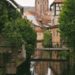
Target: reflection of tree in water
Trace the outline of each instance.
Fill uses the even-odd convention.
[[[29,68],[30,66],[30,62],[31,61],[27,60],[25,62],[18,67],[17,74],[15,75],[31,75]]]

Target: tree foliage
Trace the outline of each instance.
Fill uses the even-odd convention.
[[[68,46],[74,49],[75,49],[75,0],[64,0],[64,2],[60,16],[59,23],[60,23],[59,27],[61,32],[62,37],[64,38],[65,42],[68,42],[67,45],[68,43]]]
[[[18,48],[19,48],[23,45],[21,44],[25,42],[27,53],[27,54],[31,55],[34,49],[36,41],[36,34],[32,27],[30,26],[33,24],[26,19],[23,19],[21,18],[21,14],[17,11],[16,10],[12,5],[5,0],[1,0],[0,3],[0,12],[1,10],[0,15],[0,27],[1,31],[0,32],[2,35],[8,42],[7,44],[11,45],[9,46],[13,46],[13,45],[17,47]]]
[[[44,47],[52,47],[52,36],[50,30],[45,30],[44,33],[44,39],[43,43]]]
[[[12,20],[16,20],[16,18],[21,17],[21,16],[20,12],[19,14],[17,10],[16,12],[16,8],[15,10],[14,7],[5,0],[0,0],[0,31],[1,33],[2,29],[7,22]]]
[[[7,16],[7,11],[5,3],[5,0],[0,0],[0,33],[5,23],[6,21],[7,23],[8,14]]]
[[[17,48],[14,50],[17,50],[21,48],[22,44],[25,44],[26,52],[27,57],[25,62],[27,63],[25,63],[26,71],[25,70],[26,74],[26,75],[30,75],[30,57],[31,55],[34,51],[34,49],[36,45],[36,34],[32,27],[30,26],[33,24],[26,19],[22,19],[21,16],[22,15],[18,12],[17,12],[15,8],[13,8],[13,6],[5,0],[0,0],[0,34],[4,39],[4,40],[8,41],[5,43],[8,44],[12,49],[12,53],[14,51],[12,47],[14,46]]]

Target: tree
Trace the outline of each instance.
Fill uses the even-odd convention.
[[[32,27],[30,26],[33,24],[26,19],[22,19],[21,16],[22,15],[18,12],[17,12],[15,8],[5,0],[1,0],[3,1],[0,1],[0,7],[1,5],[0,10],[1,10],[0,15],[0,22],[1,26],[0,24],[1,32],[2,36],[7,40],[8,40],[8,41],[10,45],[14,45],[18,47],[20,47],[23,41],[23,39],[26,43],[26,48],[29,49],[30,47],[33,51],[34,49],[34,48],[36,41],[36,34]],[[31,46],[33,47],[31,48],[30,45]],[[29,47],[27,47],[28,45]]]
[[[7,41],[6,44],[8,44],[12,49],[12,53],[13,51],[13,46],[17,47],[16,48],[16,50],[17,52],[19,48],[21,48],[23,43],[25,43],[26,51],[26,56],[27,54],[26,58],[27,56],[26,60],[26,64],[27,68],[26,66],[27,72],[26,71],[27,75],[30,75],[30,71],[29,73],[30,69],[30,58],[35,49],[34,50],[36,43],[36,34],[32,27],[30,26],[33,24],[26,19],[22,19],[21,16],[21,14],[16,11],[6,0],[1,0],[0,3],[0,12],[1,10],[0,15],[0,35]]]
[[[45,30],[44,33],[44,38],[43,43],[44,47],[52,47],[52,36],[50,30]]]
[[[18,11],[17,12],[15,8],[14,10],[14,7],[5,0],[1,0],[0,3],[0,34],[2,30],[2,28],[3,28],[5,23],[7,23],[7,21],[11,21],[13,19],[14,20],[19,17],[21,17],[21,15]]]
[[[0,33],[5,23],[6,21],[7,23],[8,14],[7,16],[7,11],[5,3],[5,0],[1,0],[0,3]]]
[[[68,46],[69,47],[71,48],[71,52],[73,52],[69,54],[72,55],[72,59],[71,57],[72,60],[70,61],[75,62],[75,0],[64,0],[64,2],[60,16],[59,21],[60,26],[59,24],[59,26],[61,34],[62,37],[65,42],[68,42],[66,43]],[[71,68],[70,72],[73,72],[70,74],[74,75],[75,67],[75,63],[71,63],[70,66],[71,64]]]
[[[30,75],[30,62],[31,56],[34,52],[36,44],[36,33],[35,32],[30,25],[32,25],[32,23],[25,19],[22,19],[19,18],[13,22],[12,20],[12,22],[8,22],[5,26],[3,30],[3,35],[8,42],[8,46],[9,44],[12,48],[12,46],[16,46],[16,51],[19,51],[17,50],[21,48],[23,43],[25,43],[26,53],[26,62],[25,60],[26,64],[25,62],[26,67],[25,65],[26,68],[24,72],[26,72],[26,75]]]
[[[59,26],[61,33],[62,36],[67,43],[68,41],[67,45],[68,43],[68,46],[74,49],[75,49],[75,0],[64,0],[64,4],[62,8],[62,10],[60,16],[59,23],[60,25]]]

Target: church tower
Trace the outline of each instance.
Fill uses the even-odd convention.
[[[35,0],[35,11],[38,17],[39,16],[41,17],[45,15],[48,10],[48,2],[49,4],[48,0]]]

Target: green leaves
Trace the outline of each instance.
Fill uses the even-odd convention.
[[[52,38],[50,30],[46,30],[44,33],[44,39],[43,43],[44,47],[52,47]]]
[[[35,45],[36,41],[36,34],[34,30],[33,30],[31,26],[33,24],[26,19],[22,19],[21,15],[22,14],[17,11],[16,10],[12,5],[5,0],[1,0],[0,3],[0,33],[1,33],[3,38],[7,41],[9,42],[7,44],[11,46],[17,46],[15,47],[20,48],[25,41],[26,45],[25,43],[26,47],[26,49],[28,54],[31,55],[34,50],[34,48],[36,44]]]
[[[64,5],[60,15],[59,23],[60,23],[59,27],[61,31],[61,35],[65,38],[63,40],[67,41],[69,43],[66,43],[70,46],[68,47],[75,48],[74,43],[75,45],[75,38],[74,40],[75,36],[75,0],[65,0],[64,3]]]
[[[21,34],[20,34],[18,29],[16,25],[15,26],[15,22],[11,21],[12,22],[7,22],[3,29],[3,33],[2,31],[3,37],[5,37],[8,42],[10,46],[17,46],[18,47],[19,46],[20,48],[21,44]]]
[[[34,48],[36,44],[35,45],[36,41],[36,34],[34,30],[32,29],[30,25],[33,23],[31,23],[27,20],[19,18],[18,17],[15,21],[11,21],[6,23],[5,27],[3,29],[3,35],[7,40],[8,42],[9,40],[9,43],[11,46],[14,45],[18,47],[19,49],[22,45],[23,43],[23,39],[26,43],[27,53],[29,53],[29,48],[30,50],[30,55],[34,50]]]

